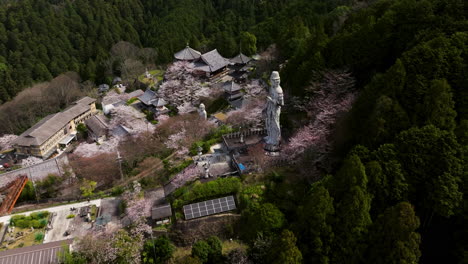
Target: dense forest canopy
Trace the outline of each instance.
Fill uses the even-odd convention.
[[[124,39],[140,47],[153,47],[157,54],[154,63],[163,64],[172,61],[172,54],[187,44],[204,52],[216,47],[226,58],[240,52],[252,53],[255,49],[245,47],[254,36],[257,50],[262,50],[274,43],[279,47],[281,62],[288,61],[281,71],[287,101],[295,97],[313,99],[314,91],[305,88],[323,80],[325,73],[332,71],[348,71],[356,80],[355,85],[359,95],[350,113],[341,119],[339,128],[345,136],[335,141],[334,152],[339,161],[317,181],[298,166],[309,166],[313,159],[313,150],[306,152],[297,166],[289,171],[270,174],[263,202],[248,204],[243,212],[244,239],[251,247],[251,256],[259,262],[275,256],[269,263],[335,263],[460,263],[467,260],[467,242],[468,146],[468,25],[466,0],[383,0],[363,2],[359,1],[293,0],[237,0],[227,1],[196,0],[66,1],[27,0],[23,1],[5,1],[0,7],[0,102],[8,101],[25,87],[34,83],[48,80],[66,71],[78,71],[82,79],[97,82],[108,82],[113,73],[106,65],[112,45]],[[310,121],[300,112],[287,104],[282,119],[303,122],[284,122],[284,130],[292,136],[299,126]],[[287,248],[282,242],[290,246],[291,259],[285,262],[278,248]],[[272,251],[261,251],[260,244]]]

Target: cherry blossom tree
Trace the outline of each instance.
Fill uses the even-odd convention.
[[[165,77],[166,80],[160,87],[157,94],[171,104],[178,107],[179,113],[184,114],[195,110],[194,106],[199,106],[201,97],[208,97],[212,96],[213,91],[211,88],[209,83],[202,83],[200,79],[193,76],[193,70],[190,63],[182,61],[178,61],[169,66],[166,72]]]
[[[253,98],[253,99],[246,101],[240,109],[234,110],[227,113],[227,123],[235,127],[260,127],[263,121],[263,110],[265,106],[265,101],[260,99]]]
[[[187,114],[173,117],[163,123],[157,128],[155,133],[167,148],[177,151],[175,152],[180,156],[186,154],[193,143],[201,139],[210,132],[210,131],[214,126],[210,122],[203,120],[196,114]]]
[[[6,134],[1,137],[0,138],[0,151],[10,149],[12,148],[13,141],[17,139],[18,137],[18,136],[11,134]]]
[[[75,154],[82,157],[93,157],[101,154],[110,153],[114,153],[116,152],[120,142],[120,138],[112,137],[101,144],[99,145],[93,142],[91,143],[82,143],[78,145],[74,151],[74,155]]]
[[[298,130],[290,139],[283,149],[283,156],[290,160],[294,160],[308,149],[313,149],[315,154],[312,163],[321,163],[327,156],[331,149],[332,142],[330,136],[333,131],[334,126],[341,114],[348,112],[356,98],[357,94],[354,84],[356,82],[350,73],[339,71],[328,71],[323,74],[323,78],[321,82],[316,82],[307,88],[307,92],[311,94],[309,99],[303,100],[296,98],[292,98],[291,105],[298,110],[306,112],[310,118],[311,122]]]
[[[134,108],[130,106],[122,105],[123,106],[118,106],[112,109],[111,112],[110,128],[113,128],[119,125],[122,125],[131,130],[132,134],[138,134],[144,132],[151,132],[155,129],[154,125],[150,123],[146,120],[145,115],[140,112]]]
[[[192,164],[186,168],[181,172],[176,175],[171,181],[171,185],[177,188],[184,186],[186,183],[197,179],[199,178],[202,172],[198,166],[194,164]]]

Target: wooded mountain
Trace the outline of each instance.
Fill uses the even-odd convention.
[[[467,262],[468,172],[468,37],[467,2],[462,0],[380,0],[367,2],[339,0],[155,0],[67,1],[26,0],[22,1],[3,1],[0,7],[0,103],[11,99],[25,86],[50,79],[65,71],[78,71],[84,81],[107,82],[112,74],[105,65],[111,46],[120,40],[128,41],[138,46],[156,48],[158,64],[172,61],[172,54],[187,44],[204,52],[216,47],[225,57],[234,56],[241,48],[238,43],[250,43],[249,39],[255,37],[259,51],[276,42],[282,60],[289,60],[281,72],[287,96],[314,98],[313,91],[304,88],[322,79],[325,72],[332,70],[343,70],[355,77],[359,96],[350,113],[341,120],[340,127],[345,135],[334,147],[339,161],[330,172],[311,184],[311,179],[292,180],[283,175],[272,175],[264,198],[265,204],[252,206],[244,212],[246,240],[252,243],[252,255],[263,256],[256,247],[286,228],[278,245],[274,243],[273,249],[288,244],[295,255],[290,262],[337,263],[458,263]],[[303,113],[286,108],[283,119],[302,119]],[[311,165],[313,154],[304,156],[299,164]],[[285,122],[284,129],[294,133],[295,125]],[[261,220],[268,224],[259,227]],[[294,174],[301,174],[297,167]],[[277,256],[282,260],[289,256]],[[295,242],[300,251],[292,246]]]

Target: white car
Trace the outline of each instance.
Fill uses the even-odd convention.
[[[0,170],[4,170],[4,166],[2,165],[0,165]]]

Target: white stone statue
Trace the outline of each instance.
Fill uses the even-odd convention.
[[[205,109],[205,106],[202,102],[199,106],[199,110],[198,111],[200,116],[203,120],[207,120],[207,113]]]
[[[280,116],[281,112],[281,108],[284,104],[283,91],[280,85],[280,77],[278,71],[273,71],[270,77],[271,86],[267,97],[266,114],[266,123],[267,137],[265,137],[265,141],[266,145],[265,149],[271,152],[275,152],[279,150],[279,148],[281,137]]]

